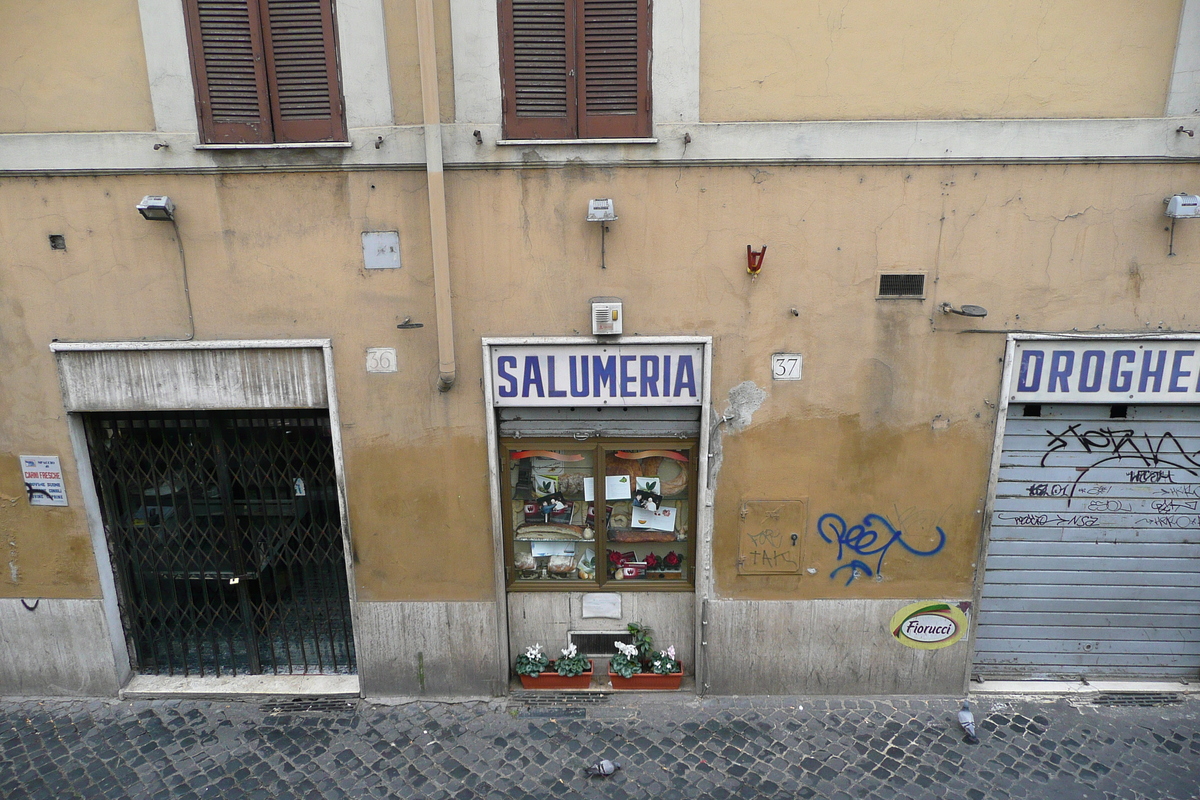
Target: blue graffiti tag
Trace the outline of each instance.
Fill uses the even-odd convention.
[[[836,568],[830,575],[831,580],[843,569],[850,569],[847,587],[860,574],[880,576],[884,559],[889,548],[896,543],[912,554],[925,557],[934,555],[941,551],[946,541],[946,535],[942,528],[935,526],[939,539],[936,545],[928,550],[918,550],[903,540],[903,532],[895,527],[883,516],[876,514],[867,514],[860,523],[848,528],[846,521],[839,514],[827,513],[818,519],[817,529],[823,540],[831,544],[836,541],[838,548],[837,560],[841,562],[846,550],[863,557],[879,555],[873,573],[870,566],[863,561],[855,559]]]

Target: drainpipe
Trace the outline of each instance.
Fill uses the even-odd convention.
[[[444,392],[452,388],[456,377],[452,316],[447,224],[436,56],[432,0],[415,0],[423,109],[424,136],[431,235],[436,324],[439,364],[438,390]]]

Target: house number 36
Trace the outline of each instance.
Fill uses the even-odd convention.
[[[379,347],[381,348],[366,348],[366,372],[371,373],[392,373],[397,372],[397,360],[395,348]]]
[[[772,355],[771,359],[772,379],[782,381],[799,381],[801,378],[802,354],[777,353]]]

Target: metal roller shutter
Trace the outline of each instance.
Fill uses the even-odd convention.
[[[1004,436],[976,636],[975,673],[986,678],[1194,678],[1200,670],[1200,406],[1017,405],[1010,408]]]

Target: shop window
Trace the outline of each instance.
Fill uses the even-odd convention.
[[[606,439],[583,447],[560,440],[521,440],[502,440],[507,571],[509,587],[534,590],[559,589],[578,590],[597,587],[651,589],[691,588],[694,572],[696,443]]]
[[[344,141],[345,135],[335,42],[333,0],[185,0],[187,29],[197,96],[202,142],[222,144],[253,143],[288,143]]]
[[[511,139],[627,138],[650,136],[650,0],[500,0],[501,71],[505,137]]]

